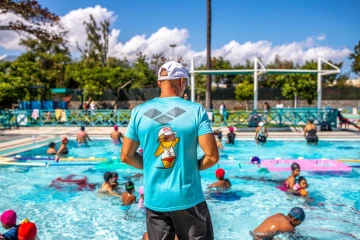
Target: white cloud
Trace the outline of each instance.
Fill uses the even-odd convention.
[[[275,45],[271,42],[267,40],[263,40],[254,42],[250,41],[243,43],[233,40],[219,48],[212,50],[212,56],[218,57],[222,56],[233,64],[244,63],[248,59],[255,57],[261,58],[262,62],[266,64],[274,60],[275,56],[278,55],[283,59],[292,60],[298,63],[304,63],[306,60],[317,59],[318,56],[328,60],[337,61],[343,61],[351,51],[346,48],[337,49],[325,46],[320,46],[317,41],[325,40],[326,36],[323,34],[316,37],[309,37],[302,41]],[[162,27],[154,33],[149,36],[143,35],[137,35],[125,42],[121,42],[121,33],[120,29],[112,29],[109,38],[109,56],[122,57],[126,57],[131,61],[136,59],[136,53],[141,52],[149,58],[154,54],[163,53],[166,57],[171,58],[172,54],[172,50],[168,45],[176,43],[175,56],[181,56],[187,61],[194,57],[196,65],[205,64],[206,58],[206,51],[193,51],[188,40],[190,34],[187,29],[183,29]],[[70,50],[73,55],[77,55],[76,41],[83,49],[86,39],[86,34],[83,22],[88,21],[91,13],[98,23],[108,18],[113,23],[117,17],[114,12],[97,5],[98,6],[74,10],[61,17],[62,24],[68,31],[67,37],[69,42]],[[0,46],[8,50],[13,50],[21,48],[18,44],[19,38],[16,33],[4,31],[0,36]],[[0,16],[0,21],[8,21],[16,19],[18,16],[6,14]]]
[[[325,34],[321,34],[321,35],[317,37],[318,42],[319,41],[322,41],[326,39],[326,35]]]
[[[18,36],[20,35],[13,31],[1,31],[0,40],[0,46],[7,50],[21,50],[23,49],[19,44],[20,37]],[[16,22],[17,20],[21,20],[21,18],[16,15],[11,13],[6,13],[8,14],[0,14],[0,21],[1,25],[5,25],[9,23],[10,22]]]

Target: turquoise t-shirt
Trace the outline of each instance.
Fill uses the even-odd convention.
[[[133,109],[130,122],[125,137],[139,142],[143,149],[144,169],[144,188],[145,198],[144,205],[149,209],[160,212],[166,212],[186,209],[192,207],[205,200],[202,189],[200,176],[198,166],[197,150],[198,146],[198,136],[212,133],[212,129],[205,109],[199,104],[188,101],[178,97],[172,97],[168,98],[156,98],[138,106]]]

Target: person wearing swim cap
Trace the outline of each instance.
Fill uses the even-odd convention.
[[[37,239],[37,228],[35,224],[31,222],[27,222],[20,225],[18,231],[18,240],[33,240]]]
[[[68,141],[67,137],[62,137],[61,144],[56,154],[59,155],[68,154],[68,149],[67,147]]]
[[[226,143],[228,144],[232,144],[236,143],[234,141],[236,137],[236,134],[234,132],[235,130],[233,126],[230,126],[229,129],[229,133],[227,135],[227,139]]]
[[[116,191],[119,185],[117,181],[118,179],[118,174],[115,172],[105,172],[104,177],[104,181],[105,181],[99,189],[99,193],[102,193],[109,194],[109,195],[121,198],[122,196]]]
[[[288,189],[292,190],[294,185],[296,184],[296,177],[300,175],[300,165],[298,163],[294,162],[293,164],[292,162],[291,168],[292,172],[290,176],[286,179],[284,183],[284,187],[286,187]]]
[[[215,173],[216,177],[218,180],[217,182],[213,183],[212,184],[207,187],[209,188],[216,188],[227,189],[231,187],[231,183],[230,183],[229,179],[224,179],[225,175],[225,170],[221,168],[218,168]]]
[[[87,143],[87,140],[92,141],[88,135],[85,131],[85,127],[83,126],[81,126],[80,130],[77,134],[77,138],[76,139],[78,143]]]
[[[214,235],[211,217],[202,188],[200,171],[210,168],[219,161],[219,154],[212,128],[207,112],[200,104],[185,100],[181,98],[189,82],[189,73],[183,65],[174,61],[170,61],[161,66],[158,72],[157,85],[160,89],[160,96],[135,107],[132,111],[130,121],[124,139],[121,151],[121,161],[139,169],[144,169],[144,191],[146,196],[144,203],[146,210],[146,219],[147,231],[150,240],[161,239],[174,239],[175,234],[181,239],[214,240]],[[144,147],[143,156],[136,152],[139,146]],[[204,154],[199,157],[198,152],[199,146]]]
[[[250,235],[252,236],[254,240],[273,239],[277,235],[283,233],[294,233],[295,227],[300,225],[305,219],[305,213],[303,209],[299,207],[293,207],[287,215],[281,214],[283,213],[278,213],[269,217],[262,222],[259,226],[252,231],[250,231]]]
[[[266,141],[268,137],[268,133],[267,129],[264,125],[264,122],[259,122],[258,127],[256,129],[255,135],[255,139],[257,143],[266,143]]]
[[[50,147],[48,148],[46,154],[51,155],[55,155],[57,152],[55,148],[56,148],[56,144],[54,142],[50,142],[48,146]]]
[[[118,131],[118,126],[116,125],[115,124],[114,129],[111,134],[110,137],[111,137],[114,144],[118,144],[122,143],[123,138],[123,134],[122,133]]]
[[[132,193],[134,193],[135,189],[134,183],[131,181],[127,181],[125,184],[125,190],[122,194],[122,205],[127,206],[125,205],[130,205],[136,203],[136,196]]]
[[[16,224],[17,219],[17,215],[15,211],[11,210],[8,210],[4,212],[1,214],[0,220],[1,218],[2,227],[8,231],[3,234],[0,234],[0,239],[10,240],[17,239],[18,231],[19,226],[17,225]]]

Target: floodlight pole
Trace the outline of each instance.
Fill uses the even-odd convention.
[[[318,58],[318,65],[317,82],[317,107],[320,111],[321,108],[322,94],[322,77],[321,73],[322,69],[321,63],[321,58]]]
[[[191,59],[190,69],[191,79],[191,101],[194,102],[195,102],[195,80],[194,65],[194,59]]]
[[[254,93],[253,110],[255,111],[257,110],[258,98],[258,69],[257,58],[254,58]]]

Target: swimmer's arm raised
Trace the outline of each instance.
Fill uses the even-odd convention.
[[[139,169],[143,169],[143,157],[139,154],[136,151],[140,145],[139,142],[133,140],[126,137],[124,137],[124,139],[121,151],[121,158],[122,162],[132,166]]]
[[[219,154],[217,146],[214,135],[212,133],[210,134],[206,134],[198,137],[198,140],[199,144],[203,151],[205,155],[198,161],[199,169],[200,170],[204,170],[209,168],[216,164],[219,160]]]

